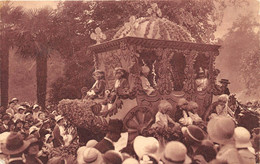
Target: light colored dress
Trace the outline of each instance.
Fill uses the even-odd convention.
[[[150,83],[146,77],[142,76],[140,78],[142,83],[142,87],[146,94],[149,95],[156,90],[150,85]]]

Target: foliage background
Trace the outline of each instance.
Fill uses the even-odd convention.
[[[89,66],[93,65],[91,57],[85,58],[86,52],[85,46],[96,43],[89,38],[89,34],[99,25],[103,31],[109,30],[106,33],[108,37],[111,37],[118,27],[128,20],[129,16],[134,14],[138,16],[144,15],[148,7],[142,2],[144,6],[132,3],[121,6],[111,4],[98,6],[95,10],[94,16],[90,17],[89,13],[84,11],[90,8],[79,3],[70,3],[58,4],[58,2],[13,2],[13,5],[21,5],[27,9],[38,8],[44,7],[47,4],[54,9],[60,14],[56,19],[56,24],[60,29],[60,39],[56,46],[60,45],[59,52],[48,59],[48,77],[47,81],[48,91],[48,96],[52,103],[55,103],[61,99],[66,98],[80,98],[80,87],[85,86],[90,87],[94,80],[89,76],[93,70]],[[217,6],[214,11],[215,24],[211,26],[206,26],[210,29],[207,38],[211,38],[213,31],[215,37],[222,46],[219,57],[217,58],[216,67],[221,70],[219,78],[227,78],[231,81],[230,90],[235,93],[241,98],[245,100],[259,98],[260,88],[256,81],[260,80],[259,74],[259,38],[257,38],[257,31],[255,23],[259,23],[259,14],[259,2],[256,0],[240,0],[235,2],[230,1],[224,5]],[[9,100],[13,97],[18,97],[22,101],[36,101],[36,90],[35,61],[28,59],[24,59],[14,54],[15,50],[10,50],[10,59]],[[172,5],[172,12],[164,8],[164,3],[160,3],[163,15],[169,15],[170,19],[189,28],[197,23],[193,21],[189,21],[189,15],[182,19],[182,10],[176,10],[182,1],[176,1]],[[192,9],[197,9],[194,12],[200,11],[201,15],[211,12],[213,8],[204,8],[199,5],[185,11],[192,13]],[[193,35],[199,34],[194,28]],[[245,24],[244,20],[252,22]],[[175,18],[174,14],[180,16]],[[93,21],[82,21],[91,19]],[[139,10],[133,10],[134,7]],[[252,38],[256,39],[251,42]],[[70,27],[69,31],[66,27]],[[250,16],[249,10],[252,14]]]

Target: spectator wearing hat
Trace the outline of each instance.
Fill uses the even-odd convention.
[[[34,136],[36,138],[40,138],[39,132],[39,128],[35,127],[37,126],[33,126],[29,128],[29,134],[30,136]]]
[[[9,130],[10,132],[14,132],[15,130],[15,124],[13,120],[10,120],[8,123]]]
[[[24,121],[23,121],[19,119],[18,118],[15,122],[15,132],[18,132],[23,130]]]
[[[10,114],[11,116],[15,116],[14,115],[17,111],[18,104],[19,100],[16,98],[15,98],[11,99],[11,101],[9,103],[8,110],[7,108],[6,113]]]
[[[121,153],[117,151],[113,150],[110,150],[106,152],[103,156],[103,160],[105,164],[122,164],[123,158]]]
[[[146,161],[148,164],[150,160],[150,163],[158,163],[158,159],[157,155],[159,148],[159,141],[153,137],[149,137],[137,136],[134,141],[133,145],[134,149],[135,152],[138,157],[138,159],[142,162],[140,163],[145,163]]]
[[[148,79],[148,76],[150,72],[150,68],[148,66],[144,65],[143,67],[142,65],[142,69],[140,78],[142,86],[142,87],[144,91],[148,96],[153,94],[155,91],[155,90],[151,85]]]
[[[9,155],[9,158],[8,163],[11,164],[23,164],[25,160],[23,157],[23,153],[27,148],[30,144],[30,141],[22,140],[21,134],[16,132],[12,132],[7,138],[6,142],[3,146],[2,148],[2,152],[7,155]]]
[[[34,120],[38,120],[39,119],[38,116],[40,112],[40,106],[38,104],[34,104],[36,105],[33,105],[33,118]]]
[[[183,125],[188,125],[192,124],[192,120],[188,113],[188,102],[185,98],[181,98],[180,100],[179,98],[176,108],[177,109],[175,113],[175,121],[181,123]]]
[[[54,147],[58,147],[64,145],[64,143],[65,145],[64,140],[61,134],[60,127],[62,127],[64,124],[64,118],[60,115],[59,115],[55,117],[56,122],[56,126],[54,127],[53,134],[54,139],[53,140],[53,145]]]
[[[8,124],[10,120],[10,116],[7,114],[3,116],[2,119],[3,123],[1,127],[0,128],[1,132],[0,130],[1,133],[9,131],[9,127]]]
[[[253,149],[252,144],[250,140],[250,134],[248,130],[243,127],[236,127],[234,133],[235,145],[243,161],[243,163],[248,164],[254,164],[256,163],[255,152],[254,147]]]
[[[15,122],[18,118],[19,119],[23,121],[25,120],[25,117],[24,113],[26,109],[25,107],[21,106],[18,107],[18,111],[14,116],[14,120]]]
[[[189,164],[191,163],[191,159],[187,156],[187,150],[185,146],[185,145],[180,142],[176,141],[172,141],[168,143],[167,144],[163,153],[161,157],[161,161],[165,164]]]
[[[227,79],[222,79],[219,81],[221,84],[220,89],[222,94],[230,95],[230,92],[228,88],[228,84],[230,84],[229,80]]]
[[[188,151],[187,153],[189,157],[193,158],[194,154],[198,148],[199,146],[200,148],[201,144],[205,137],[204,131],[200,128],[198,126],[192,125],[187,126],[189,127],[184,127],[182,128],[184,139],[184,143],[188,149]]]
[[[93,74],[93,78],[95,79],[95,82],[90,90],[88,91],[86,96],[85,99],[92,98],[90,99],[100,98],[104,98],[105,89],[106,85],[105,79],[105,75],[104,71],[99,70],[95,70]]]
[[[30,127],[36,124],[37,122],[33,117],[33,112],[31,111],[25,111],[24,115],[25,113],[25,121],[28,122]]]
[[[95,148],[101,152],[103,155],[106,151],[110,150],[114,150],[115,149],[114,144],[114,142],[117,142],[121,136],[121,134],[123,127],[123,122],[120,120],[116,119],[112,119],[109,121],[108,130],[108,131],[105,137],[101,141],[96,144],[94,148]]]
[[[84,148],[77,151],[77,163],[80,164],[103,164],[103,159],[102,155],[98,150],[94,148],[90,148],[84,147]]]
[[[207,129],[209,137],[212,141],[218,144],[219,144],[220,148],[219,152],[217,154],[216,159],[219,161],[228,163],[241,164],[243,163],[241,158],[235,146],[234,138],[233,137],[235,128],[235,124],[233,120],[230,118],[222,116],[218,116],[213,118],[208,122]]]
[[[29,135],[28,139],[30,142],[30,144],[24,152],[26,160],[26,164],[43,164],[43,162],[39,159],[38,154],[40,151],[43,145],[43,143],[36,138],[34,137],[30,137]]]

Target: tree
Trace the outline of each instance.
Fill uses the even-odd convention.
[[[241,15],[233,24],[226,35],[223,40],[223,48],[221,53],[223,60],[221,60],[222,64],[228,66],[228,71],[233,73],[228,76],[233,79],[233,84],[237,89],[244,88],[245,94],[250,95],[257,95],[260,89],[259,87],[260,75],[260,59],[259,36],[260,32],[259,29],[259,15],[258,18],[251,13],[245,15]],[[242,90],[238,90],[234,92],[238,92]]]
[[[53,21],[54,15],[54,11],[48,8],[44,8],[39,10],[32,10],[26,13],[26,15],[23,21],[23,24],[20,30],[19,37],[17,41],[18,51],[16,52],[25,57],[33,57],[36,61],[36,66],[37,88],[37,101],[42,108],[45,109],[46,94],[47,82],[47,59],[54,51],[53,45],[55,40],[54,41],[56,30],[54,25],[53,27],[54,19]]]
[[[8,92],[9,84],[8,86],[9,74],[9,51],[12,46],[14,46],[14,40],[16,39],[17,29],[19,25],[21,22],[23,16],[23,12],[21,7],[12,7],[10,3],[8,2],[4,2],[6,3],[2,3],[2,5],[0,8],[0,38],[1,36],[0,45],[0,51],[1,71],[1,105],[6,108],[8,104]]]

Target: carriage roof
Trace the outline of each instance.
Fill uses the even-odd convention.
[[[95,53],[107,52],[112,50],[119,49],[121,43],[124,43],[132,45],[140,46],[146,48],[165,48],[183,50],[192,50],[208,52],[211,51],[217,51],[220,47],[220,45],[205,44],[188,42],[180,41],[165,40],[159,39],[153,39],[136,37],[126,36],[126,37],[110,40],[112,41],[106,41],[106,42],[89,46],[89,50]]]

